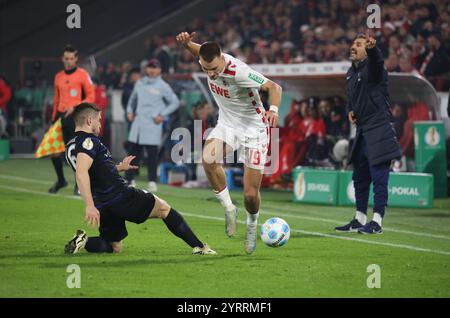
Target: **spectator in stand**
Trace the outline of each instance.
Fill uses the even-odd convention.
[[[270,175],[270,185],[278,185],[284,183],[290,179],[290,173],[294,166],[300,162],[303,162],[306,152],[306,148],[304,131],[302,129],[303,116],[306,116],[307,104],[305,100],[299,101],[293,100],[289,115],[285,117],[283,132],[281,139],[278,158],[274,158],[279,161],[276,164],[277,168],[276,172]],[[287,179],[283,177],[287,175]]]
[[[403,133],[402,137],[398,140],[402,151],[402,154],[410,158],[414,157],[414,142],[413,144],[414,136],[414,121],[422,121],[430,120],[429,111],[427,105],[423,102],[418,102],[410,106],[407,111],[407,119],[404,124]]]
[[[11,87],[3,76],[0,76],[0,138],[8,136],[7,131],[7,117],[6,115],[8,103],[9,103],[12,97],[12,91]]]
[[[101,125],[99,133],[99,137],[103,137],[105,130],[105,117],[106,119],[105,113],[107,106],[108,108],[109,101],[106,86],[103,84],[98,83],[95,79],[94,81],[95,87],[95,104],[101,112]],[[108,147],[109,145],[108,139],[103,139],[104,142]]]
[[[121,103],[123,108],[126,114],[126,111],[129,99],[133,91],[135,84],[141,77],[141,73],[139,67],[135,67],[130,70],[128,74],[126,83],[123,86],[122,90]],[[128,132],[132,123],[129,121],[127,116],[125,115],[127,123]]]
[[[427,76],[436,76],[441,75],[450,71],[450,62],[449,57],[444,47],[441,46],[440,37],[438,33],[433,33],[427,38],[428,48],[424,53],[420,55],[416,66],[420,74]]]
[[[325,124],[327,128],[331,121],[330,117],[332,109],[334,105],[334,102],[332,98],[331,97],[327,97],[320,100],[319,107],[319,114],[325,123]]]
[[[103,79],[103,83],[108,89],[113,88],[115,88],[114,89],[119,87],[120,80],[120,76],[116,69],[115,63],[109,62],[107,65]]]
[[[403,135],[404,125],[406,120],[403,109],[400,105],[396,103],[397,104],[393,104],[391,108],[391,112],[393,117],[393,122],[394,128],[396,132],[397,138],[401,139]]]
[[[328,126],[326,126],[327,137],[328,136],[332,136],[335,140],[333,141],[337,141],[338,139],[347,138],[349,133],[349,126],[348,122],[344,116],[343,114],[343,110],[341,108],[335,107],[331,110],[330,117],[330,122]]]
[[[329,161],[327,162],[328,157],[327,152],[327,147],[325,138],[326,136],[326,128],[325,123],[322,118],[320,118],[318,109],[319,99],[318,97],[310,97],[308,100],[307,116],[303,122],[303,125],[305,129],[305,137],[308,145],[307,162],[308,165],[317,166],[323,166],[321,165],[329,166]]]

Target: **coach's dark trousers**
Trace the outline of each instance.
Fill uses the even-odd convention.
[[[156,181],[157,175],[158,153],[158,146],[154,145],[141,145],[134,143],[129,143],[128,154],[132,155],[137,157],[132,161],[131,165],[139,165],[141,160],[142,153],[143,147],[147,153],[148,181]],[[133,180],[136,174],[135,170],[127,170],[125,176],[126,180],[129,181]]]
[[[383,217],[385,213],[385,207],[387,206],[388,194],[388,183],[390,168],[390,162],[374,165],[369,164],[367,152],[367,146],[363,136],[360,136],[360,140],[359,140],[355,150],[354,165],[353,177],[355,192],[356,205],[357,211],[367,214],[369,196],[370,184],[373,183],[374,199],[374,206],[373,211],[380,214]]]

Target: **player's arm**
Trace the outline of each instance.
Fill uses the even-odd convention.
[[[266,112],[266,117],[271,127],[277,127],[278,121],[278,109],[281,103],[282,91],[282,87],[276,83],[270,80],[269,80],[261,86],[259,90],[267,91],[269,95],[270,104],[271,104],[270,108],[268,112]]]
[[[180,32],[176,37],[177,42],[185,47],[193,56],[197,58],[199,55],[199,53],[201,45],[192,41],[192,40],[196,34],[196,32],[192,32],[190,35],[188,32]]]
[[[93,159],[86,153],[81,152],[77,154],[76,165],[76,181],[81,195],[85,203],[86,207],[85,212],[85,220],[89,225],[98,227],[100,223],[100,214],[94,203],[91,191],[90,182],[89,170],[93,163]]]
[[[116,167],[119,172],[126,171],[132,169],[138,169],[138,166],[132,165],[131,166],[131,161],[132,161],[137,157],[133,156],[128,156],[124,158]]]

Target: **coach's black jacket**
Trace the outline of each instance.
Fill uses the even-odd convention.
[[[393,159],[401,157],[401,153],[395,131],[392,125],[392,115],[389,108],[389,98],[387,86],[388,76],[387,72],[384,67],[384,61],[380,50],[376,46],[371,49],[366,49],[368,57],[357,66],[353,63],[347,73],[346,80],[346,88],[348,104],[348,111],[353,111],[357,121],[357,131],[355,140],[349,154],[350,164],[353,160],[353,156],[355,147],[361,140],[363,135],[367,145],[368,157],[370,165],[375,165],[389,161]]]

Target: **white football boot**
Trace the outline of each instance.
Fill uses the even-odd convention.
[[[205,243],[203,248],[199,247],[194,247],[193,250],[192,254],[201,255],[215,255],[218,253],[213,250]]]
[[[229,237],[235,236],[237,232],[237,221],[238,211],[237,207],[233,205],[228,209],[225,210],[226,230],[226,235]]]
[[[246,233],[246,237],[244,243],[244,247],[245,251],[247,254],[251,254],[255,251],[256,247],[257,239],[257,226],[258,226],[257,222],[253,222],[251,223],[247,222],[246,227],[247,225]]]
[[[66,254],[75,254],[79,252],[82,248],[84,248],[88,238],[85,231],[83,230],[77,230],[76,234],[75,235],[72,240],[69,241],[66,245],[64,250]]]

